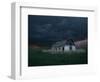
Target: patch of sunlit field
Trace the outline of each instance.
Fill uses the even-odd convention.
[[[41,66],[56,65],[68,65],[83,64],[87,64],[88,62],[88,55],[86,50],[85,50],[81,52],[77,51],[79,52],[76,51],[75,53],[75,51],[73,52],[59,53],[55,53],[53,54],[49,52],[45,52],[41,51],[44,49],[41,48],[37,49],[29,48],[28,51],[28,66]]]

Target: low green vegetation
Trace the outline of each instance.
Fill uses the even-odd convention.
[[[35,49],[29,48],[28,53],[28,66],[40,66],[55,65],[65,65],[80,64],[87,64],[88,63],[87,58],[88,60],[87,56],[87,52],[86,51],[82,52],[67,52],[62,54],[58,53],[54,54],[48,52],[46,53],[47,52],[42,52],[42,49],[41,48],[37,49]]]

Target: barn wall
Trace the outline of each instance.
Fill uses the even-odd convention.
[[[69,51],[70,50],[68,45],[67,44],[64,48],[64,51]]]

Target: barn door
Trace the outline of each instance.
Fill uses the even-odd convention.
[[[72,50],[72,46],[70,45],[69,49],[70,47],[70,50]]]
[[[62,51],[64,51],[64,47],[62,47]]]

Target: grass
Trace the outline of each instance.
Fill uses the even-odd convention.
[[[68,53],[70,52],[61,54],[58,53],[56,54],[52,54],[47,52],[48,53],[44,52],[46,53],[42,52],[42,49],[35,49],[29,48],[28,53],[28,66],[40,66],[55,65],[70,65],[74,64],[72,65],[77,64],[87,64],[88,63],[87,58],[87,52],[86,51],[77,53],[78,52],[74,52]]]

